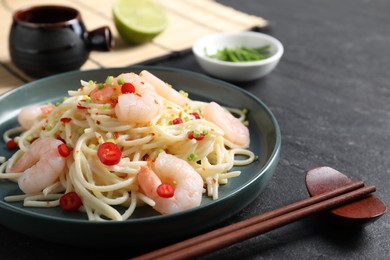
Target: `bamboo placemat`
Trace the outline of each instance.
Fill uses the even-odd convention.
[[[123,67],[140,63],[154,58],[166,56],[189,49],[197,38],[215,32],[248,30],[256,27],[261,28],[267,26],[267,21],[262,18],[245,13],[211,0],[156,0],[167,12],[169,24],[165,31],[148,43],[140,45],[130,45],[124,42],[117,33],[112,17],[112,7],[114,0],[64,0],[60,1],[46,0],[0,0],[0,94],[12,88],[33,80],[13,65],[10,59],[8,48],[8,37],[14,11],[22,7],[35,5],[50,4],[66,5],[78,9],[88,31],[105,25],[109,25],[116,42],[115,46],[111,52],[102,52],[92,51],[86,63],[82,66],[81,70],[109,67]]]

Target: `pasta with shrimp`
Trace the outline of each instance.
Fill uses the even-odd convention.
[[[114,220],[120,221],[128,219],[139,206],[149,205],[162,214],[170,214],[199,206],[204,195],[218,200],[218,192],[220,185],[227,184],[230,179],[240,175],[239,167],[253,162],[257,157],[248,149],[250,142],[249,130],[245,123],[245,110],[223,107],[216,103],[193,100],[183,91],[178,91],[148,71],[138,73],[124,73],[116,77],[108,76],[103,83],[92,81],[81,81],[80,89],[68,91],[68,97],[57,104],[22,108],[18,118],[21,127],[8,130],[3,137],[5,141],[15,140],[19,150],[0,166],[0,178],[17,182],[23,194],[4,197],[7,202],[22,201],[25,207],[63,207],[72,201],[66,195],[73,194],[79,198],[81,204],[70,208],[85,212],[89,220],[101,221]]]

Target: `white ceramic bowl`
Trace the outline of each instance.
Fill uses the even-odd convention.
[[[276,66],[279,62],[284,52],[284,48],[280,41],[269,35],[256,32],[244,31],[246,32],[230,32],[210,34],[196,41],[193,46],[192,50],[201,68],[211,75],[229,81],[248,81],[260,78],[270,73]],[[205,49],[207,49],[207,55],[215,54],[217,51],[226,47],[231,48],[241,46],[252,48],[257,48],[265,45],[270,45],[270,57],[262,60],[245,62],[233,62],[223,61],[213,58],[208,57],[206,54]]]

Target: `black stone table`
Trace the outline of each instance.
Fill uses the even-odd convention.
[[[282,145],[280,161],[273,177],[263,193],[237,215],[220,224],[224,226],[308,197],[304,182],[305,172],[315,166],[324,165],[333,167],[355,179],[377,187],[376,195],[386,203],[390,204],[390,0],[329,0],[325,1],[281,0],[225,0],[220,2],[251,14],[263,17],[271,23],[267,32],[280,40],[285,45],[285,53],[278,67],[269,75],[261,80],[237,85],[256,95],[272,110],[280,125],[282,134]],[[270,232],[205,256],[201,259],[390,259],[390,212],[375,222],[363,228],[351,230],[339,229],[322,216],[312,216]],[[140,249],[132,252],[128,249],[87,249],[51,244],[21,235],[0,225],[0,259],[127,259],[151,248]],[[181,68],[202,72],[191,53],[168,60],[153,63],[157,65]]]

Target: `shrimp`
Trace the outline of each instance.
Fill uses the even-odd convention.
[[[204,182],[202,178],[187,162],[172,155],[161,152],[158,156],[153,166],[152,166],[154,170],[148,167],[141,167],[141,169],[137,175],[138,183],[145,195],[149,197],[155,201],[154,209],[163,214],[167,214],[179,212],[199,206],[201,202]],[[167,183],[176,182],[174,196],[170,198],[162,198],[157,193],[157,188],[162,182]]]
[[[140,74],[141,78],[150,83],[155,89],[159,95],[176,104],[182,107],[183,107],[187,106],[190,102],[190,100],[186,97],[181,94],[169,85],[161,80],[157,77],[151,73],[145,70],[142,70]]]
[[[249,146],[250,141],[248,128],[237,118],[235,117],[218,104],[214,102],[210,102],[210,103],[203,107],[202,112],[203,117],[207,120],[215,124],[219,127],[224,131],[224,136],[226,139],[239,146],[245,148]]]
[[[119,79],[123,80],[124,82],[133,84],[136,93],[141,95],[145,93],[149,93],[151,94],[158,95],[156,91],[152,85],[145,81],[138,75],[134,73],[123,73],[118,76],[114,78],[111,84],[105,84],[104,87],[97,87],[91,91],[89,95],[92,101],[92,102],[100,104],[110,103],[123,93],[121,93],[121,86],[118,82]]]
[[[42,119],[48,115],[50,114],[50,112],[56,107],[53,105],[42,105],[40,106],[36,105],[32,105],[34,106],[30,106],[22,108],[18,116],[18,121],[20,125],[21,126],[25,129],[27,130],[31,128],[34,123],[38,120]]]
[[[126,82],[128,82],[133,84],[138,94],[148,93],[156,95],[158,95],[158,93],[152,83],[140,76],[134,73],[122,73],[124,74],[120,74],[116,79],[118,79],[115,81],[118,85],[117,80],[121,78]]]
[[[159,114],[162,108],[162,100],[152,85],[145,81],[138,75],[134,73],[123,73],[116,77],[111,84],[105,84],[103,88],[96,88],[91,91],[89,95],[91,99],[94,103],[104,104],[105,103],[113,103],[115,99],[115,113],[119,121],[123,123],[131,124],[131,125],[148,123]],[[131,83],[135,89],[135,93],[129,93],[123,94],[120,92],[121,86],[117,81],[120,79],[127,83]]]
[[[90,92],[89,96],[94,103],[103,104],[111,103],[114,100],[112,99],[116,99],[117,93],[116,89],[110,86],[106,86],[102,88],[99,88],[97,87]]]
[[[147,123],[157,116],[160,112],[162,108],[162,102],[159,97],[148,93],[145,93],[141,95],[135,94],[124,94],[118,97],[118,103],[115,107],[115,113],[119,121],[124,123],[133,124],[142,124]]]
[[[66,168],[66,158],[62,157],[58,152],[58,146],[64,143],[59,140],[52,138],[43,138],[33,142],[30,147],[9,170],[11,172],[24,172],[19,178],[18,181],[19,188],[26,194],[40,192],[46,187],[54,183],[59,176],[65,172]]]

